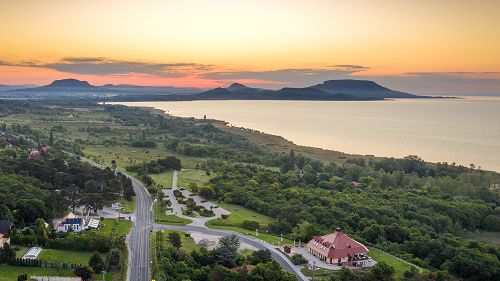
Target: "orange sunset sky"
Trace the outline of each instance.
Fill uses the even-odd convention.
[[[48,84],[51,80],[71,77],[86,80],[96,85],[115,83],[201,87],[222,86],[235,81],[261,87],[306,86],[326,80],[342,78],[371,79],[393,88],[418,93],[500,93],[500,0],[467,1],[463,0],[355,0],[347,1],[325,0],[197,0],[168,1],[94,0],[0,1],[0,84]]]

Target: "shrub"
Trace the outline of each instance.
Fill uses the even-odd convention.
[[[293,256],[292,254],[291,260],[294,265],[299,265],[304,264],[308,262],[308,260],[304,258],[301,254],[294,254]]]

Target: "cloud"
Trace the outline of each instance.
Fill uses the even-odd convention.
[[[342,68],[347,70],[349,69],[354,72],[362,71],[371,69],[370,68],[370,67],[358,65],[343,64],[345,65],[339,65],[329,66],[332,68]]]
[[[408,73],[403,73],[407,75],[424,76],[453,76],[482,75],[499,74],[499,72],[406,72]]]
[[[472,71],[464,72],[456,71],[454,72],[408,72],[401,75],[379,76],[362,76],[359,78],[373,80],[394,89],[418,94],[441,95],[465,95],[488,94],[500,94],[500,73],[493,71],[489,72]]]
[[[201,75],[202,77],[213,80],[234,81],[238,81],[248,79],[264,81],[269,81],[269,86],[273,87],[274,85],[284,84],[288,86],[294,86],[298,87],[302,86],[311,85],[332,79],[347,79],[351,74],[369,69],[368,67],[353,65],[335,65],[322,68],[297,68],[257,71],[239,70],[217,71],[207,72]],[[261,83],[264,85],[267,83]]]
[[[4,61],[0,61],[0,65],[24,67],[36,67],[56,70],[61,72],[85,75],[116,75],[137,73],[138,74],[147,74],[167,78],[183,77],[189,75],[195,75],[201,72],[210,70],[214,67],[208,65],[193,63],[156,63],[121,60],[117,60],[101,57],[68,57],[55,62],[47,63],[42,63],[34,61],[25,61],[17,63],[12,63]]]

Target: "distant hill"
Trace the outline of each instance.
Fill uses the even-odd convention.
[[[392,90],[382,86],[372,81],[364,80],[330,80],[320,84],[303,88],[283,88],[279,90],[268,90],[253,88],[237,83],[235,83],[226,88],[216,88],[197,94],[187,96],[184,98],[193,100],[202,99],[216,99],[220,100],[227,99],[235,99],[244,100],[248,99],[279,100],[379,100],[387,98],[416,98],[421,97],[411,94]]]
[[[270,90],[250,87],[239,83],[234,83],[225,88],[220,87],[208,90],[196,88],[189,88],[162,86],[142,86],[123,84],[119,85],[107,84],[103,86],[94,86],[87,82],[73,79],[56,80],[49,84],[44,86],[9,90],[0,92],[0,96],[8,97],[25,98],[91,97],[104,100],[136,101],[173,100],[380,100],[388,98],[423,98],[423,97],[386,88],[372,81],[364,80],[330,80],[320,84],[302,88],[283,88],[279,90]]]
[[[32,84],[18,85],[6,85],[0,84],[0,92],[3,91],[13,90],[17,89],[28,88],[36,87],[37,86]]]
[[[96,87],[91,85],[86,81],[82,81],[75,79],[64,79],[60,80],[56,80],[49,84],[50,85],[42,86],[42,88],[58,88],[62,87],[73,88],[94,88]]]
[[[310,88],[321,90],[328,93],[335,94],[348,94],[356,96],[362,98],[415,98],[419,96],[411,94],[392,90],[382,86],[378,84],[373,81],[365,80],[361,80],[345,79],[343,80],[333,80],[325,81],[324,83],[312,86]]]
[[[17,89],[0,92],[0,96],[9,98],[13,97],[18,98],[45,98],[49,99],[53,98],[70,97],[84,98],[93,97],[107,97],[117,95],[118,92],[92,85],[86,81],[82,81],[75,79],[64,79],[60,80],[56,80],[46,86]]]

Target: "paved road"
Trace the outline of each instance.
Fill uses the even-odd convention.
[[[127,281],[147,281],[151,280],[150,263],[150,232],[152,228],[152,208],[153,200],[144,187],[140,182],[133,178],[129,177],[132,181],[133,186],[136,193],[136,197],[137,203],[135,215],[136,217],[133,227],[127,238],[127,243],[129,251],[129,260],[127,276]]]
[[[154,224],[153,228],[155,231],[164,230],[176,230],[186,232],[196,232],[205,234],[215,236],[221,237],[229,234],[233,234],[237,235],[241,242],[249,245],[254,247],[258,249],[267,249],[271,251],[273,259],[274,259],[280,263],[283,269],[287,270],[295,274],[298,280],[310,280],[304,275],[300,271],[297,266],[293,265],[287,257],[279,251],[275,249],[275,246],[268,243],[264,241],[249,237],[236,232],[231,231],[227,230],[211,229],[205,227],[189,226],[191,225],[180,226],[166,225]]]
[[[151,230],[158,230],[169,229],[187,232],[197,232],[215,236],[222,236],[230,234],[234,234],[238,236],[240,241],[256,248],[261,249],[268,249],[272,252],[272,257],[280,263],[283,269],[287,270],[295,274],[298,279],[303,281],[310,280],[280,252],[275,249],[274,246],[264,241],[245,236],[239,233],[227,230],[211,229],[204,227],[185,225],[187,226],[178,226],[153,224],[152,215],[152,210],[153,200],[144,186],[137,180],[127,175],[131,179],[136,195],[137,204],[135,215],[136,219],[132,229],[127,238],[127,243],[129,254],[127,277],[127,281],[147,281],[151,280],[150,243],[149,239]],[[175,188],[177,184],[177,172],[174,172],[173,179],[173,187]],[[103,168],[102,166],[86,159],[81,158],[85,161],[97,167]]]
[[[169,229],[172,230],[176,230],[193,233],[194,232],[221,237],[230,234],[234,234],[238,236],[241,242],[259,249],[267,249],[271,251],[272,257],[280,263],[283,269],[287,270],[295,274],[298,280],[309,280],[306,276],[302,274],[297,266],[293,265],[285,255],[274,248],[276,247],[262,240],[246,236],[237,232],[228,230],[212,229],[207,228],[204,224],[205,220],[201,219],[203,224],[196,223],[196,218],[187,217],[194,221],[190,225],[178,226],[158,224],[153,224],[153,229],[156,231]],[[172,183],[172,190],[176,189],[177,185],[177,173],[176,170],[173,174]],[[172,193],[170,199],[172,203],[178,203]],[[212,217],[207,219],[213,219]]]

